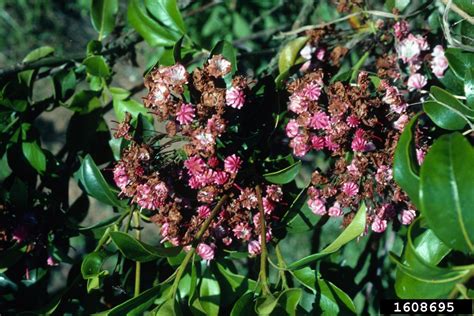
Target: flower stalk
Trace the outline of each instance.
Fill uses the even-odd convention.
[[[136,260],[135,279],[134,297],[138,296],[140,293],[141,271],[141,262],[137,261]],[[133,211],[134,226],[135,225],[136,232],[136,236],[137,240],[141,240],[140,221],[140,211],[136,209],[134,213]]]
[[[259,277],[262,282],[262,290],[263,294],[272,294],[268,286],[267,271],[267,260],[268,254],[266,246],[266,234],[265,215],[264,210],[261,190],[260,185],[256,185],[256,191],[258,203],[258,206],[260,214],[260,230],[261,248],[260,271]]]

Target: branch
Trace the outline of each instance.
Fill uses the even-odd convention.
[[[0,69],[0,78],[4,77],[21,72],[27,70],[38,69],[42,67],[55,67],[72,62],[76,62],[84,60],[88,55],[82,53],[78,54],[77,53],[67,57],[49,57],[41,59],[36,61],[28,62],[21,62],[3,69]],[[119,39],[112,44],[109,48],[104,50],[101,54],[106,56],[108,55],[119,54],[128,51],[130,47],[135,45],[142,41],[141,36],[136,33],[132,33],[131,35],[126,35],[123,39]]]

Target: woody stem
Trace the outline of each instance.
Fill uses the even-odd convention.
[[[262,196],[261,189],[259,185],[256,186],[256,191],[258,203],[258,206],[260,214],[260,231],[261,247],[260,270],[260,278],[262,282],[262,290],[263,294],[270,294],[271,292],[268,286],[267,273],[267,257],[268,255],[266,245],[266,227]]]
[[[179,282],[189,262],[193,256],[195,252],[196,247],[199,243],[202,237],[208,228],[211,222],[221,209],[222,206],[227,199],[229,195],[223,195],[211,212],[202,225],[195,238],[190,249],[183,260],[180,266],[178,267],[176,277],[172,286],[171,294],[173,299],[175,297],[178,288]]]
[[[141,262],[137,261],[136,260],[135,280],[134,297],[138,296],[140,293],[141,270]],[[141,240],[140,221],[140,212],[139,210],[135,210],[133,214],[134,223],[136,231],[136,236],[137,240]]]

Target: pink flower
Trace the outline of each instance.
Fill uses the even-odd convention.
[[[289,97],[289,100],[288,109],[293,112],[297,114],[300,114],[307,110],[308,105],[304,97],[297,93],[295,93]]]
[[[419,35],[408,34],[408,36],[396,45],[396,49],[398,53],[398,57],[405,63],[413,63],[417,62],[421,51],[428,50],[429,46],[425,38]]]
[[[405,211],[404,209],[401,215],[401,223],[404,225],[408,225],[412,223],[416,216],[416,212],[415,211],[410,209],[406,209]]]
[[[186,125],[192,122],[195,116],[195,111],[191,104],[182,104],[178,111],[176,113],[176,118],[181,125]]]
[[[240,109],[242,108],[245,102],[245,96],[244,92],[240,89],[235,87],[232,87],[226,91],[226,104],[231,107],[233,108]]]
[[[219,159],[215,156],[211,156],[213,157],[210,157],[207,161],[208,166],[212,168],[214,168],[218,166],[219,164]]]
[[[201,186],[205,186],[209,184],[214,183],[215,179],[215,171],[211,169],[205,169],[204,171],[193,176],[201,185]]]
[[[166,222],[162,224],[160,229],[160,233],[163,238],[162,242],[166,241],[168,239],[169,231],[169,224],[170,223]]]
[[[408,32],[408,24],[405,20],[401,20],[394,24],[394,29],[395,37],[399,40],[403,39],[407,34]]]
[[[287,136],[290,138],[292,138],[298,135],[299,129],[299,125],[295,119],[290,119],[288,123],[285,128]]]
[[[184,84],[188,82],[188,74],[184,66],[180,64],[175,64],[175,65],[168,67],[165,71],[165,73],[168,79],[172,85],[180,85]]]
[[[195,175],[201,173],[204,169],[206,165],[203,159],[199,157],[195,156],[191,156],[186,160],[184,161],[184,165],[190,175]]]
[[[347,117],[346,122],[348,126],[353,128],[357,127],[360,123],[360,120],[355,115],[351,115]]]
[[[342,216],[344,214],[341,208],[339,203],[337,202],[335,202],[333,206],[329,208],[328,213],[329,216],[334,217]]]
[[[278,185],[269,185],[268,187],[267,185],[266,192],[267,196],[272,200],[276,202],[280,202],[282,200],[283,194],[282,188]]]
[[[438,45],[434,47],[432,55],[433,58],[431,62],[431,68],[436,77],[440,78],[444,77],[444,73],[445,71],[448,67],[448,61],[446,57],[445,58],[444,48],[440,45]]]
[[[271,214],[275,208],[275,204],[267,197],[263,197],[262,200],[263,205],[265,214]]]
[[[343,192],[348,196],[354,196],[358,193],[359,189],[358,185],[356,183],[352,182],[347,182],[342,185],[342,192]]]
[[[209,261],[214,259],[215,253],[214,248],[204,243],[200,243],[196,248],[196,253],[203,259]]]
[[[47,261],[47,265],[50,266],[57,266],[60,264],[54,260],[52,256],[48,256]]]
[[[320,150],[324,149],[325,145],[325,138],[321,136],[316,136],[316,135],[311,137],[311,144],[314,150]]]
[[[197,210],[199,218],[206,218],[210,215],[211,211],[210,207],[206,205],[201,205],[203,206],[199,206]]]
[[[413,90],[417,89],[417,90],[421,89],[427,84],[427,80],[426,77],[418,73],[415,73],[410,76],[407,82],[407,87],[408,85],[409,90]]]
[[[349,165],[347,167],[347,171],[348,171],[350,175],[357,177],[361,176],[360,175],[360,172],[356,165],[356,161],[354,158]]]
[[[232,243],[233,239],[231,237],[227,236],[223,238],[222,241],[224,244],[224,245],[228,246]]]
[[[153,210],[157,209],[165,204],[165,200],[168,194],[168,189],[163,182],[160,182],[152,187],[148,184],[141,184],[137,186],[137,191],[134,199],[139,206],[146,209]]]
[[[224,161],[224,170],[232,174],[236,174],[239,170],[241,166],[242,162],[241,158],[234,154],[232,155],[227,157]]]
[[[397,102],[399,93],[398,88],[393,86],[387,86],[386,89],[385,95],[382,100],[386,103],[390,105],[391,105]]]
[[[239,239],[248,240],[250,239],[251,235],[251,229],[248,225],[247,223],[239,223],[234,227],[233,232],[235,237]]]
[[[317,215],[324,215],[327,213],[326,208],[324,201],[318,198],[314,198],[316,199],[309,199],[307,203],[312,212]]]
[[[365,139],[364,136],[364,132],[362,129],[358,129],[355,133],[355,135],[352,141],[351,146],[352,150],[356,152],[361,152],[366,151],[366,147],[368,143]]]
[[[260,254],[261,252],[261,246],[260,242],[256,240],[253,240],[249,242],[248,247],[248,251],[251,256],[255,256]]]
[[[329,116],[325,113],[321,111],[317,111],[319,112],[314,113],[310,120],[310,124],[309,122],[310,127],[314,128],[315,129],[324,129],[328,127],[329,125]]]
[[[120,163],[116,165],[114,169],[113,174],[114,181],[119,188],[123,191],[126,187],[129,181],[129,178],[126,172],[125,167],[123,164]]]
[[[197,189],[202,187],[201,183],[196,176],[189,177],[188,184],[191,189]]]
[[[311,101],[315,101],[318,100],[321,94],[321,87],[318,85],[314,83],[309,83],[303,88],[302,93],[304,97]]]
[[[382,166],[379,166],[376,172],[375,179],[378,183],[382,184],[386,184],[388,181],[392,180],[392,170],[389,166],[385,165],[380,165]]]
[[[214,183],[217,185],[224,185],[229,179],[229,175],[224,171],[217,171],[215,174],[214,179]]]
[[[424,160],[426,153],[423,149],[419,148],[417,148],[416,151],[416,155],[418,164],[421,166]]]
[[[380,219],[379,217],[375,217],[374,221],[372,223],[371,227],[373,231],[377,233],[381,233],[385,231],[387,227],[387,221],[385,220]]]
[[[298,135],[290,141],[290,147],[293,148],[293,152],[295,156],[301,157],[305,155],[310,149],[310,147],[306,142],[306,138],[302,135]]]
[[[324,48],[318,48],[316,52],[316,58],[321,61],[323,61],[326,53],[326,49]]]
[[[394,128],[400,131],[402,131],[406,125],[409,121],[410,118],[406,114],[402,114],[393,124]]]
[[[332,151],[338,150],[340,146],[339,145],[339,144],[334,142],[328,134],[325,138],[325,144],[326,148]]]
[[[153,102],[157,104],[162,104],[168,101],[170,97],[170,92],[168,86],[162,83],[157,83],[151,92],[153,97]]]

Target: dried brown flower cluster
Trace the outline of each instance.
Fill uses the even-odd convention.
[[[149,108],[160,121],[165,121],[168,137],[172,139],[176,136],[187,141],[182,147],[187,157],[183,162],[164,155],[164,148],[151,142],[141,143],[132,140],[114,169],[114,179],[122,194],[128,197],[141,208],[156,211],[151,220],[160,225],[162,238],[176,245],[189,245],[219,199],[226,194],[229,198],[211,224],[210,229],[205,233],[197,251],[205,260],[213,259],[215,247],[247,244],[249,254],[254,255],[260,252],[259,230],[260,218],[255,189],[255,179],[244,178],[239,172],[244,166],[245,162],[234,152],[217,148],[218,138],[225,133],[230,124],[235,124],[233,112],[240,110],[246,102],[249,91],[246,77],[236,76],[230,79],[232,64],[220,55],[214,55],[200,68],[196,68],[190,75],[183,65],[178,64],[153,70],[145,79],[145,85],[150,91],[144,99],[145,107]],[[274,211],[282,200],[282,192],[280,186],[260,184],[264,188],[263,201],[267,231],[267,238],[271,238],[271,222],[277,218]],[[130,117],[126,116],[126,121],[120,124],[116,136],[131,139]]]

